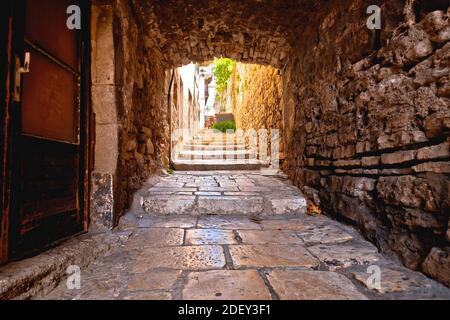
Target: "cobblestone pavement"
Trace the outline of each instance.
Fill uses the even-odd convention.
[[[184,299],[188,300],[205,299],[287,299],[291,300],[304,299],[450,299],[449,289],[417,272],[410,271],[388,257],[381,255],[373,245],[363,239],[353,228],[343,225],[324,216],[310,217],[303,213],[275,214],[275,209],[264,215],[264,208],[258,214],[249,216],[245,212],[219,215],[200,215],[192,210],[190,215],[171,215],[163,211],[149,213],[136,207],[123,219],[120,228],[114,232],[120,239],[119,244],[106,255],[99,258],[81,273],[81,290],[68,290],[66,282],[62,282],[55,290],[40,299],[143,299],[147,300],[168,299]],[[268,182],[279,181],[279,185],[266,185],[270,190],[280,190],[293,187],[288,181],[280,178],[267,178],[255,175],[250,182],[248,173],[241,173],[234,177],[228,176],[228,182],[234,190],[206,191],[202,184],[217,184],[217,177],[205,176],[203,180],[188,172],[168,177],[151,184],[150,188],[166,188],[164,196],[178,196],[177,192],[191,192],[196,201],[205,195],[196,195],[197,192],[220,192],[209,206],[223,205],[219,197],[227,197],[223,192],[253,192],[252,197],[261,197],[267,200],[266,189],[241,190],[242,184],[256,184],[251,188],[258,188],[256,180]],[[138,196],[139,203],[144,203],[142,194],[148,195],[149,185]],[[238,177],[247,176],[247,181],[238,181]],[[174,191],[186,188],[192,188],[192,191]],[[209,187],[226,188],[225,184]],[[370,280],[377,279],[380,270],[380,282]]]
[[[211,214],[259,216],[293,215],[306,213],[307,202],[300,191],[286,177],[278,176],[264,176],[258,171],[217,171],[213,172],[180,172],[167,177],[163,177],[149,183],[140,193],[144,214],[171,215],[189,214],[194,215]]]

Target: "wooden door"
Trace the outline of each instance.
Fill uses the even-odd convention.
[[[15,165],[13,174],[14,186],[12,197],[12,212],[11,253],[12,257],[19,257],[47,247],[54,242],[85,230],[87,216],[85,211],[87,168],[86,144],[87,116],[86,96],[83,91],[86,86],[84,70],[84,47],[83,30],[70,30],[66,23],[68,18],[67,9],[72,4],[83,5],[77,1],[69,0],[22,0],[16,9],[15,47],[19,65],[25,64],[23,57],[30,56],[29,72],[21,74],[20,97],[15,105],[16,135],[13,145]]]

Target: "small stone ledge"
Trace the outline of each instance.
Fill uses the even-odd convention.
[[[0,300],[25,299],[47,294],[57,286],[64,279],[68,267],[74,265],[78,266],[82,269],[86,267],[98,257],[109,251],[112,245],[119,240],[118,235],[111,233],[85,234],[70,240],[57,247],[46,252],[31,258],[17,262],[10,263],[0,268]]]

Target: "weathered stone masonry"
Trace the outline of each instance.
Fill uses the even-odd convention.
[[[237,126],[243,130],[268,128],[278,129],[282,132],[282,108],[281,104],[282,92],[282,84],[278,69],[268,66],[238,63],[236,69],[236,73],[233,78],[232,89],[235,98],[233,102]]]
[[[97,2],[101,13],[105,10],[106,20],[93,11],[93,21],[115,37],[101,37],[96,41],[98,57],[93,49],[93,86],[93,106],[97,117],[96,166],[94,174],[93,206],[96,217],[112,224],[129,200],[132,193],[159,165],[167,163],[168,141],[167,100],[170,69],[192,61],[203,62],[218,56],[227,56],[242,62],[266,64],[278,68],[283,78],[281,99],[285,153],[284,171],[299,185],[329,213],[360,227],[363,233],[383,250],[396,254],[409,268],[418,269],[449,285],[450,281],[449,183],[450,167],[449,137],[450,121],[450,35],[448,1],[363,0],[341,1],[150,1],[117,0]],[[368,5],[379,4],[383,13],[382,30],[372,31],[366,27]],[[115,39],[112,43],[101,43],[109,38]],[[97,31],[97,38],[104,33]],[[110,150],[104,146],[115,146]],[[114,196],[107,190],[114,190]]]
[[[168,166],[168,155],[169,133],[167,96],[169,73],[161,64],[161,55],[152,43],[144,40],[142,27],[134,15],[133,10],[128,1],[118,0],[107,2],[103,1],[93,5],[92,23],[93,47],[93,76],[92,99],[94,112],[96,116],[96,137],[95,166],[93,174],[93,188],[91,205],[92,209],[91,222],[94,226],[112,228],[129,205],[133,194],[149,176],[161,168]]]
[[[335,3],[322,10],[322,15],[311,21],[293,50],[295,54],[284,77],[285,83],[296,84],[285,91],[286,111],[295,111],[295,118],[285,117],[285,125],[287,150],[291,150],[287,171],[297,184],[311,187],[305,189],[313,196],[320,195],[321,204],[327,211],[340,218],[359,226],[365,235],[385,251],[394,252],[409,268],[418,269],[450,285],[449,179],[450,169],[449,133],[450,127],[450,38],[449,11],[443,2],[432,1],[423,6],[418,3],[412,16],[418,20],[406,24],[402,1],[385,2],[382,6],[383,28],[380,33],[369,31],[365,26],[365,10],[371,1],[354,1],[339,5]]]

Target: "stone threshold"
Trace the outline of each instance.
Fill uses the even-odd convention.
[[[101,233],[90,233],[72,238],[45,252],[30,258],[15,262],[12,262],[0,267],[0,300],[26,300],[38,296],[47,294],[50,292],[68,276],[67,271],[70,266],[78,266],[81,270],[89,265],[95,260],[110,250],[114,244],[120,242],[120,233],[108,232]]]

